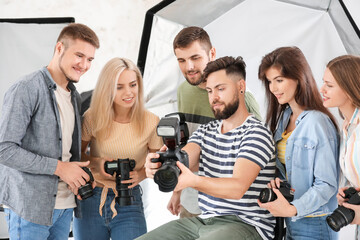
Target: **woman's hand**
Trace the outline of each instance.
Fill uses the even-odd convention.
[[[349,188],[350,187],[342,187],[344,188],[340,188],[337,195],[338,204],[350,209],[352,209],[355,213],[354,219],[353,220],[351,224],[360,224],[360,205],[355,205],[347,203],[347,201],[350,199],[345,198],[345,193],[343,192]],[[360,191],[360,188],[356,188],[355,187],[356,191]]]
[[[279,179],[281,178],[274,178],[276,179],[272,180],[267,184],[268,188],[280,188],[280,182],[281,182],[283,181]]]
[[[277,196],[277,199],[271,202],[263,203],[261,203],[258,199],[258,205],[262,208],[264,208],[268,210],[273,216],[278,217],[291,217],[296,216],[297,212],[296,207],[290,204],[281,193],[278,189],[274,188],[272,188],[272,189]]]
[[[90,166],[91,169],[94,169],[94,171],[99,173],[103,178],[108,179],[113,179],[115,178],[111,175],[105,172],[105,170],[104,166],[105,162],[108,162],[117,161],[112,159],[104,157],[100,157],[98,158],[93,158],[92,164]]]
[[[128,188],[132,188],[136,186],[142,181],[146,178],[145,168],[140,168],[142,169],[132,171],[130,172],[129,177],[130,178],[129,180],[125,180],[121,181],[121,183],[126,184],[132,184],[128,186]]]
[[[338,193],[336,196],[338,201],[338,203],[341,207],[342,206],[344,202],[348,201],[349,200],[345,198],[345,193],[343,192],[349,188],[350,187],[342,187],[344,188],[339,188]]]
[[[344,201],[343,206],[349,209],[352,209],[355,213],[354,219],[353,220],[351,224],[355,224],[359,225],[360,223],[360,205],[356,205],[350,204],[346,202],[345,203]]]

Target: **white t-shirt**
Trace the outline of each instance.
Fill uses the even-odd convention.
[[[73,106],[71,102],[71,92],[64,89],[57,85],[55,92],[56,99],[60,117],[61,128],[62,150],[62,162],[69,162],[72,155],[71,155],[70,151],[72,144],[72,137],[74,129],[75,121],[75,115]],[[59,181],[58,188],[55,205],[55,209],[61,209],[72,208],[76,207],[76,204],[74,194],[68,189],[68,185],[60,179]]]

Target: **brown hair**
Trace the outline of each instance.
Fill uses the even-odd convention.
[[[178,48],[185,48],[195,41],[199,41],[204,50],[208,52],[212,48],[212,44],[211,43],[210,38],[206,31],[202,28],[194,26],[193,26],[182,29],[179,33],[178,33],[173,42],[173,50],[177,49]]]
[[[235,79],[246,79],[246,69],[245,71],[246,66],[245,62],[244,62],[242,57],[240,56],[235,59],[234,57],[226,56],[213,61],[209,62],[204,70],[203,79],[204,83],[206,80],[211,73],[224,69],[226,73],[226,75],[230,77],[233,76],[238,77]]]
[[[284,109],[286,108],[287,104],[282,105],[278,103],[277,99],[271,92],[269,88],[269,83],[266,74],[267,70],[271,68],[277,68],[280,72],[282,77],[291,79],[297,82],[297,88],[295,92],[295,99],[296,103],[306,110],[317,110],[329,116],[334,125],[337,127],[336,121],[332,114],[323,105],[322,99],[318,89],[310,67],[304,55],[300,49],[296,47],[281,47],[264,56],[259,67],[258,74],[259,79],[262,80],[266,90],[266,96],[268,103],[266,122],[270,127],[270,131],[274,132],[276,128],[279,118]]]
[[[360,108],[360,57],[351,55],[344,55],[335,58],[328,63],[327,67],[340,87],[340,88],[344,90],[351,100],[354,105],[358,108]]]
[[[68,47],[66,40],[69,39],[75,40],[79,39],[85,41],[89,43],[96,48],[99,48],[100,46],[99,40],[95,32],[85,25],[84,24],[76,23],[72,23],[67,26],[63,28],[58,37],[57,42],[63,42],[66,48],[67,47]]]

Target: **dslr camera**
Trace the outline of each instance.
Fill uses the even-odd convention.
[[[128,186],[132,185],[128,183],[126,184],[121,183],[121,181],[130,179],[130,172],[134,169],[136,164],[135,160],[131,159],[118,159],[114,161],[108,161],[104,163],[104,168],[106,173],[112,175],[116,172],[116,189],[118,193],[118,195],[115,200],[121,206],[123,206],[132,205],[134,198],[131,187],[129,190]]]
[[[81,197],[83,200],[88,198],[92,196],[93,196],[93,192],[92,183],[94,180],[93,176],[89,169],[90,168],[84,167],[81,168],[89,175],[90,179],[86,184],[79,187],[78,189],[78,193]]]
[[[333,230],[337,232],[343,227],[351,223],[353,220],[355,216],[355,212],[351,209],[347,208],[343,206],[340,206],[336,209],[335,209],[333,213],[326,218],[326,220],[328,224]],[[344,191],[345,197],[343,198],[349,199],[347,203],[356,205],[360,205],[360,192],[358,192],[355,188],[351,187]]]
[[[274,191],[270,188],[265,188],[261,190],[259,197],[260,202],[263,203],[271,202],[277,199],[277,196]],[[288,182],[284,181],[285,182],[280,182],[280,187],[278,188],[281,193],[289,202],[293,201],[294,197],[294,190],[293,190]]]
[[[185,122],[185,118],[183,114],[179,113],[174,114],[170,114],[161,119],[157,127],[157,134],[163,138],[163,141],[167,147],[167,151],[163,152],[156,152],[161,156],[158,158],[154,158],[150,160],[153,162],[160,162],[163,164],[154,175],[154,180],[158,185],[160,191],[164,192],[168,192],[173,191],[178,182],[178,177],[180,173],[180,169],[177,167],[176,162],[179,161],[189,168],[189,162],[187,153],[180,149],[185,145],[189,135],[187,126]]]

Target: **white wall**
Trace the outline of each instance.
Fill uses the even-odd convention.
[[[30,1],[16,0],[0,0],[0,18],[28,18],[51,17],[74,17],[76,22],[86,24],[96,32],[100,40],[101,47],[96,53],[91,69],[85,74],[77,85],[79,92],[89,90],[94,88],[101,69],[107,61],[114,57],[125,57],[130,59],[136,63],[142,32],[145,14],[147,10],[161,1],[159,0],[103,0],[99,1],[83,0],[79,1],[71,0],[64,0],[60,1],[50,0],[34,0]]]

